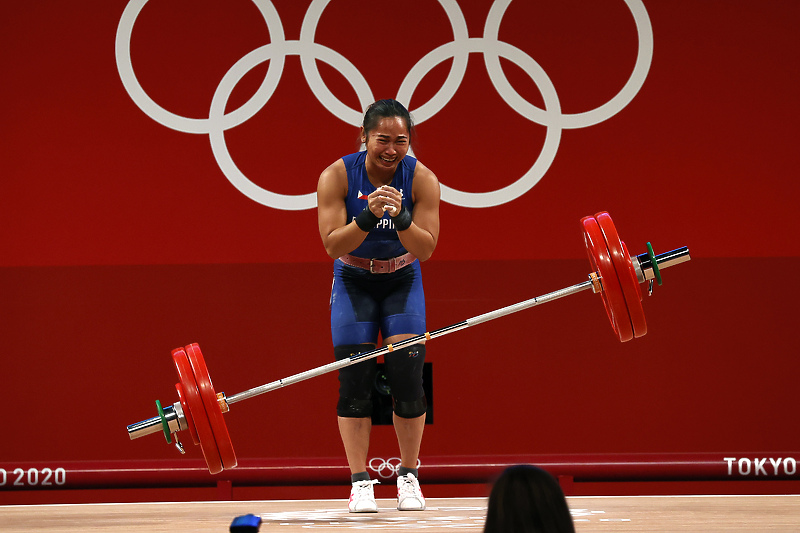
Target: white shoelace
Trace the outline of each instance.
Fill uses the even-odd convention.
[[[368,480],[355,482],[352,485],[354,492],[354,496],[359,499],[365,497],[372,497],[373,493],[372,485],[380,483],[378,480]]]
[[[422,500],[422,494],[417,480],[413,474],[408,474],[405,476],[398,477],[399,482],[398,485],[398,494],[399,498],[412,497]]]

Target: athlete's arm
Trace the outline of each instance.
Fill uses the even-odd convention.
[[[347,213],[345,201],[348,190],[346,169],[343,160],[339,159],[323,171],[318,181],[317,195],[318,209],[318,225],[323,244],[329,256],[335,259],[356,249],[366,238],[367,232],[361,230],[354,221],[347,221]]]
[[[439,233],[439,216],[440,188],[438,180],[432,171],[418,161],[415,169],[412,194],[414,204],[412,224],[407,230],[398,231],[398,236],[405,249],[422,261],[429,259],[437,245]]]

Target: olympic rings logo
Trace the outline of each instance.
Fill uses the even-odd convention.
[[[208,119],[194,119],[171,113],[153,101],[138,82],[131,63],[130,45],[134,24],[147,0],[130,0],[119,22],[115,43],[116,62],[122,83],[135,104],[153,120],[172,129],[188,133],[209,135],[213,155],[225,176],[242,194],[263,205],[284,210],[302,210],[316,208],[316,192],[297,195],[278,194],[256,185],[243,174],[234,162],[226,145],[225,131],[246,122],[266,105],[280,81],[286,56],[296,55],[300,57],[303,74],[311,90],[320,103],[337,118],[356,127],[360,126],[364,109],[375,100],[368,82],[350,60],[337,52],[314,41],[317,26],[325,8],[331,0],[313,0],[303,19],[299,40],[285,40],[280,16],[270,0],[253,0],[265,22],[272,41],[248,53],[234,64],[222,78],[212,99]],[[407,104],[421,81],[436,65],[452,58],[451,68],[442,86],[429,101],[410,111],[419,125],[444,108],[459,88],[465,74],[469,53],[481,53],[492,84],[506,103],[524,118],[547,128],[544,144],[538,158],[526,173],[511,184],[496,190],[478,193],[461,191],[441,183],[442,201],[465,207],[492,207],[512,201],[529,191],[544,175],[554,160],[560,141],[562,130],[588,127],[604,121],[618,113],[629,104],[641,88],[649,71],[653,52],[652,26],[642,0],[624,0],[635,21],[639,47],[633,71],[621,90],[607,102],[592,110],[573,114],[562,113],[556,89],[540,65],[522,50],[498,39],[500,23],[511,0],[495,0],[488,13],[482,37],[469,37],[465,18],[456,0],[438,0],[452,26],[453,40],[429,52],[414,65],[400,85],[396,99]],[[544,109],[538,108],[520,96],[510,84],[501,67],[501,57],[514,63],[528,75],[540,91],[544,102]],[[362,109],[352,109],[340,101],[326,86],[317,67],[318,59],[336,69],[354,89]],[[269,60],[268,70],[258,90],[239,108],[225,112],[230,95],[242,78],[255,67]]]
[[[397,457],[392,457],[388,459],[376,458],[371,459],[368,464],[369,468],[373,471],[380,477],[384,479],[389,479],[397,475],[401,463],[401,459]],[[418,458],[417,463],[417,468],[421,466],[421,462]]]

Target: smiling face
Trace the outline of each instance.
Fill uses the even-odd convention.
[[[397,116],[380,119],[374,127],[367,131],[362,130],[361,140],[365,144],[367,153],[366,164],[368,175],[386,184],[390,182],[399,162],[408,153],[410,138],[408,128],[404,119]]]

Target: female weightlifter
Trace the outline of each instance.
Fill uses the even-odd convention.
[[[386,345],[425,333],[425,306],[420,264],[432,255],[438,241],[440,188],[434,173],[407,153],[414,134],[413,122],[406,108],[396,100],[379,100],[367,108],[361,129],[361,140],[366,149],[343,157],[326,168],[320,176],[317,189],[319,230],[326,251],[334,260],[334,279],[330,300],[332,337],[336,361],[377,347],[379,332]],[[384,364],[393,399],[393,422],[398,441],[401,459],[397,481],[399,510],[424,510],[425,501],[418,483],[417,462],[424,428],[427,404],[422,385],[425,344],[416,344],[385,354]],[[377,512],[373,484],[366,467],[371,427],[372,393],[377,367],[375,358],[339,369],[338,425],[351,473],[350,512]]]

